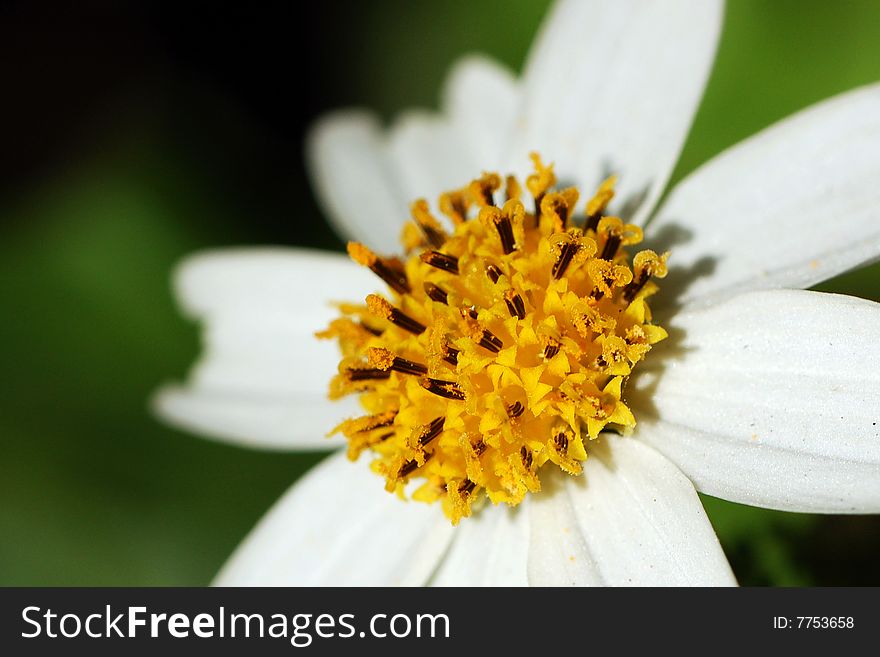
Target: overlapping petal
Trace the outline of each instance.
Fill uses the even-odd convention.
[[[524,166],[523,154],[536,149],[555,164],[562,183],[576,183],[584,190],[592,190],[611,172],[619,176],[619,199],[611,209],[639,222],[649,212],[662,191],[677,160],[708,79],[720,31],[723,8],[721,0],[675,0],[660,2],[637,0],[570,0],[556,3],[528,58],[522,84],[522,107],[508,154],[510,166]]]
[[[731,585],[736,582],[691,482],[668,460],[648,446],[636,440],[603,434],[600,444],[592,446],[582,477],[571,477],[561,474],[542,478],[543,491],[530,500],[531,540],[528,561],[528,577],[531,585],[573,586],[578,585],[670,586]]]
[[[277,502],[226,563],[214,584],[222,586],[298,586],[337,585],[360,586],[422,585],[426,583],[446,550],[453,530],[439,508],[416,503],[406,503],[382,490],[381,481],[362,463],[351,463],[342,452],[329,457],[300,480]]]
[[[527,568],[529,537],[529,520],[526,502],[514,509],[504,506],[482,509],[456,527],[454,541],[432,580],[434,586],[524,586],[528,585]]]
[[[670,340],[658,346],[650,361],[654,368],[631,381],[629,398],[639,419],[637,438],[652,445],[679,466],[702,492],[737,502],[790,511],[841,513],[880,513],[880,341],[880,304],[842,295],[780,290],[748,293],[707,309],[679,313],[674,317]]]
[[[465,185],[485,169],[500,166],[504,146],[511,132],[517,106],[518,92],[514,78],[500,66],[483,57],[470,56],[457,63],[446,82],[442,112],[412,111],[400,115],[387,133],[373,115],[363,111],[350,110],[329,115],[314,125],[307,140],[307,156],[314,189],[341,237],[360,241],[381,252],[394,253],[400,249],[399,236],[404,223],[409,217],[409,204],[420,197],[433,203],[441,193]]]
[[[646,231],[646,238],[661,249],[669,245],[672,250],[670,278],[663,295],[686,304],[709,303],[746,290],[773,288],[805,288],[880,257],[880,123],[880,84],[844,93],[802,111],[753,136],[705,164],[677,186]]]
[[[194,256],[183,263],[175,278],[176,293],[183,310],[203,324],[204,350],[186,385],[168,385],[156,396],[155,407],[161,416],[173,424],[211,436],[256,447],[284,449],[321,449],[336,446],[324,437],[341,419],[358,412],[354,402],[329,402],[326,393],[328,382],[337,370],[339,355],[334,343],[316,340],[315,332],[324,329],[337,312],[332,302],[356,300],[382,287],[372,274],[340,255],[297,249],[254,248],[210,252]]]

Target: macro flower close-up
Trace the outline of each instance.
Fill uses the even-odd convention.
[[[880,513],[880,304],[807,288],[880,258],[880,84],[854,89],[801,110],[711,158],[669,189],[668,184],[709,80],[725,14],[722,1],[558,0],[543,21],[519,76],[484,56],[468,55],[453,65],[442,90],[440,112],[405,111],[388,128],[368,109],[341,110],[318,119],[306,139],[307,164],[313,188],[331,224],[348,245],[348,254],[280,246],[224,249],[193,254],[176,269],[173,286],[182,309],[203,327],[203,352],[186,382],[167,384],[153,398],[155,413],[173,426],[235,444],[270,450],[337,450],[294,484],[235,551],[214,582],[221,585],[733,585],[737,582],[697,493],[771,510],[827,514]]]

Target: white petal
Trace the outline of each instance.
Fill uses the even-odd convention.
[[[564,475],[542,478],[543,491],[534,496],[531,506],[531,543],[529,555],[529,581],[531,585],[581,585],[668,586],[733,585],[735,580],[692,484],[678,469],[653,449],[633,439],[603,434],[599,443],[592,443],[583,475],[578,477]]]
[[[378,251],[392,253],[400,249],[399,235],[404,222],[408,217],[408,200],[398,180],[399,173],[392,168],[387,151],[386,138],[376,117],[365,111],[349,110],[334,113],[323,118],[310,129],[306,143],[306,156],[313,187],[326,214],[341,237],[362,242]]]
[[[792,511],[842,513],[880,512],[880,316],[880,304],[845,296],[797,291],[764,291],[745,294],[718,306],[676,315],[670,339],[653,350],[644,366],[657,368],[633,379],[627,394],[639,422],[638,435],[669,457],[690,477],[701,492],[747,504]]]
[[[475,513],[472,517],[463,520],[455,530],[456,534],[448,555],[443,560],[432,582],[436,586],[527,586],[527,563],[529,540],[528,514],[525,503],[513,509],[503,506],[496,507],[489,505]]]
[[[477,163],[478,170],[464,173],[472,179],[485,170],[503,171],[503,156],[515,122],[519,100],[519,92],[515,78],[509,71],[489,58],[472,55],[459,60],[452,69],[446,81],[443,97],[444,112],[464,135],[473,160]]]
[[[389,137],[389,155],[395,167],[406,195],[411,200],[424,197],[434,206],[439,194],[445,191],[462,187],[481,173],[480,164],[469,149],[465,133],[442,116],[426,112],[410,111],[399,117],[392,128]]]
[[[168,385],[159,390],[153,400],[153,411],[165,421],[181,429],[218,440],[251,448],[275,450],[326,450],[340,447],[343,443],[337,435],[329,439],[327,435],[344,418],[365,414],[354,400],[330,401],[325,394],[301,395],[273,398],[266,395],[255,395],[252,399],[240,392],[228,392],[207,390],[203,388]]]
[[[351,110],[330,115],[317,123],[310,132],[307,141],[308,165],[319,199],[341,236],[361,241],[382,252],[393,253],[401,249],[399,238],[404,222],[410,218],[409,203],[423,197],[433,204],[440,193],[463,186],[486,170],[500,167],[504,147],[512,128],[518,97],[515,81],[509,72],[486,58],[472,56],[463,59],[454,66],[445,85],[442,112],[409,111],[397,119],[388,134],[384,133],[377,119],[366,112]]]
[[[446,549],[453,529],[438,507],[402,500],[383,490],[383,480],[372,472],[365,461],[353,463],[340,453],[329,457],[290,489],[265,516],[228,561],[214,583],[221,586],[363,586],[418,585],[426,583]]]
[[[345,300],[358,301],[382,286],[371,273],[341,255],[296,249],[241,249],[206,253],[187,259],[178,271],[175,281],[178,299],[187,313],[204,323],[204,353],[192,371],[188,385],[166,387],[156,398],[157,413],[175,425],[225,440],[270,448],[333,448],[324,436],[343,418],[358,414],[356,402],[347,400],[336,404],[325,399],[328,383],[337,370],[340,355],[334,342],[316,339],[314,335],[339,314],[331,302]]]
[[[442,192],[462,187],[485,171],[500,168],[508,138],[512,130],[519,96],[515,81],[509,72],[487,58],[471,56],[461,60],[453,67],[445,84],[442,112],[407,112],[397,119],[389,134],[389,152],[408,199],[425,198],[433,204]]]
[[[527,61],[522,90],[523,105],[518,125],[520,131],[509,156],[516,165],[524,161],[529,150],[538,150],[547,161],[554,161],[561,183],[574,182],[582,186],[582,193],[588,194],[610,173],[619,174],[619,201],[611,210],[639,221],[652,208],[675,164],[701,98],[712,63],[723,14],[723,3],[719,0],[666,0],[658,3],[641,0],[565,0],[556,4]]]
[[[804,288],[880,257],[880,103],[880,84],[845,93],[798,113],[731,148],[696,171],[676,188],[646,232],[649,239],[671,247],[671,283],[663,291],[674,289],[682,302],[704,304],[746,290],[786,287]]]

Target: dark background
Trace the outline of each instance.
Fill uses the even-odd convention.
[[[202,248],[244,244],[296,244],[340,250],[343,245],[322,219],[305,179],[300,145],[308,122],[324,110],[347,105],[371,106],[388,119],[407,106],[435,106],[444,73],[460,54],[483,50],[518,71],[547,1],[407,2],[367,2],[284,3],[232,8],[216,3],[113,3],[7,2],[0,4],[0,294],[4,309],[0,345],[0,585],[184,585],[205,584],[263,511],[319,456],[256,453],[206,441],[165,428],[148,414],[148,397],[162,381],[183,377],[198,350],[198,330],[178,317],[168,286],[169,271],[184,255]],[[802,107],[858,85],[880,80],[880,4],[869,2],[737,0],[730,2],[715,72],[674,178],[678,179],[724,148]],[[873,517],[821,517],[764,511],[703,498],[742,584],[879,584],[880,521]],[[824,288],[880,300],[880,268],[875,266],[833,281]]]

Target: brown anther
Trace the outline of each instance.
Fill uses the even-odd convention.
[[[479,206],[494,206],[494,192],[501,187],[501,179],[496,173],[484,173],[479,179],[472,181],[468,188],[472,196]]]
[[[526,312],[524,302],[520,294],[519,294],[513,290],[508,290],[505,294],[505,301],[511,316],[516,317],[521,320],[525,318]]]
[[[559,279],[565,272],[579,249],[579,245],[575,242],[565,242],[560,248],[559,256],[553,266],[552,271],[552,275],[554,279]]]
[[[398,472],[397,477],[399,479],[405,478],[430,460],[434,453],[429,453],[425,455],[424,462],[420,465],[417,460],[411,459],[403,463]]]
[[[596,213],[587,215],[584,227],[584,232],[591,230],[595,232],[602,217],[603,216],[601,212]]]
[[[391,352],[385,349],[379,348],[371,348],[368,353],[370,364],[377,368],[385,371],[390,370],[396,371],[403,374],[418,375],[423,375],[427,373],[428,369],[425,365],[396,356]]]
[[[469,203],[463,190],[457,190],[442,194],[439,199],[439,205],[441,212],[451,219],[456,224],[461,224],[467,221],[468,207]]]
[[[457,400],[464,400],[465,396],[464,392],[455,382],[442,380],[426,377],[420,379],[420,384],[428,391],[434,394],[448,399]]]
[[[456,257],[434,250],[423,252],[420,256],[421,260],[430,266],[456,275],[459,273],[458,264],[458,260]]]
[[[519,401],[514,402],[514,403],[507,405],[506,409],[508,416],[512,419],[518,418],[524,413],[525,409],[524,405]]]
[[[383,334],[383,330],[368,325],[361,321],[359,325],[360,327],[369,333],[377,337],[381,336]]]
[[[444,347],[443,360],[452,365],[456,366],[458,362],[458,357],[460,353],[460,350],[447,344]]]
[[[418,225],[422,231],[428,243],[435,248],[441,248],[448,238],[437,219],[430,213],[428,204],[423,198],[413,203],[411,207],[411,212],[414,220]]]
[[[515,238],[513,232],[513,228],[510,219],[507,215],[502,214],[494,219],[494,224],[499,236],[504,254],[510,254],[516,249]]]
[[[391,426],[396,418],[398,411],[394,410],[387,412],[366,416],[349,421],[351,424],[350,430],[354,432],[368,432],[383,427]]]
[[[555,435],[554,440],[554,445],[556,449],[559,453],[566,453],[568,448],[569,441],[568,436],[565,430],[562,430]]]
[[[548,360],[553,358],[559,351],[561,347],[560,343],[557,340],[550,338],[548,342],[543,351],[543,357]]]
[[[486,450],[489,447],[481,437],[477,442],[472,445],[473,450],[476,456],[482,455]]]
[[[600,258],[604,260],[613,260],[621,243],[621,237],[616,234],[609,234],[602,251]]]
[[[346,375],[350,381],[378,380],[390,378],[390,371],[384,370],[377,368],[351,368],[346,371]]]
[[[584,230],[586,231],[590,230],[597,231],[599,224],[608,205],[615,195],[614,188],[616,181],[616,176],[609,176],[600,186],[593,198],[588,203],[586,209],[586,220]]]
[[[488,277],[494,285],[500,278],[502,274],[501,270],[493,264],[488,264],[486,271]]]
[[[503,342],[489,330],[484,328],[480,332],[479,328],[477,334],[478,340],[475,338],[480,346],[494,353],[498,353],[503,347]]]
[[[349,256],[357,263],[367,267],[388,285],[399,294],[408,294],[411,289],[404,273],[387,261],[380,258],[367,247],[357,242],[348,242],[347,249]]]
[[[448,303],[448,296],[447,292],[435,284],[428,282],[424,282],[424,290],[428,297],[437,302],[447,305]]]
[[[422,333],[426,330],[425,326],[393,306],[380,296],[372,294],[367,296],[366,300],[368,308],[373,314],[389,321],[402,329],[414,334],[418,335]]]
[[[469,479],[464,479],[459,485],[458,489],[460,494],[464,496],[470,495],[472,493],[476,486],[475,482],[474,482]]]
[[[437,437],[443,430],[445,419],[445,417],[440,416],[431,421],[429,424],[422,427],[420,436],[418,442],[421,447],[424,447]]]
[[[647,271],[642,271],[637,279],[634,280],[625,286],[622,295],[624,300],[628,303],[633,301],[639,292],[651,277]]]
[[[527,448],[524,444],[521,448],[520,453],[522,463],[526,470],[530,470],[532,465],[533,460],[533,456],[531,451],[527,449]]]

